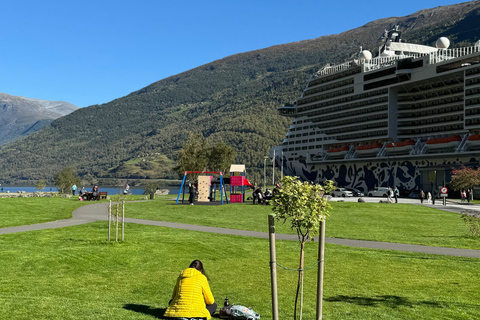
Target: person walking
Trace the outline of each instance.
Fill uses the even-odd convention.
[[[425,197],[425,194],[423,190],[421,190],[420,193],[420,199],[422,205]]]
[[[427,204],[431,204],[431,200],[432,196],[431,197],[431,192],[429,192],[431,191],[427,192]]]
[[[395,203],[398,203],[399,191],[398,187],[396,186],[394,190],[394,193]]]
[[[75,195],[77,188],[76,184],[74,183],[72,187],[72,195]]]
[[[392,187],[388,187],[387,194],[387,199],[389,203],[390,203],[394,202],[392,200],[393,192],[391,188]]]

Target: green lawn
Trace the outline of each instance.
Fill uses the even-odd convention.
[[[331,214],[327,221],[326,236],[331,237],[404,243],[461,248],[480,249],[480,239],[469,237],[465,223],[459,214],[417,205],[343,202],[331,202]],[[134,218],[176,222],[264,232],[268,231],[267,217],[271,212],[271,206],[252,205],[250,202],[241,204],[237,203],[217,206],[187,205],[175,205],[173,201],[155,201],[157,202],[126,203],[126,216]],[[277,222],[276,233],[294,233],[288,227]]]
[[[40,223],[62,219],[67,219],[72,217],[72,211],[86,203],[78,201],[78,198],[65,198],[57,197],[51,198],[35,197],[33,198],[4,198],[0,199],[0,228],[7,227]]]
[[[200,259],[204,262],[215,298],[221,304],[227,295],[231,302],[249,306],[261,314],[262,319],[271,319],[268,240],[196,232],[133,224],[126,224],[125,243],[106,243],[107,222],[96,222],[90,224],[65,228],[1,235],[0,267],[2,271],[0,301],[0,319],[160,319],[170,297],[178,273],[194,259]],[[362,249],[327,244],[325,262],[324,320],[363,319],[477,319],[480,313],[480,284],[478,278],[480,259],[472,259],[389,251]],[[280,319],[292,319],[296,273],[278,268]],[[298,242],[277,241],[277,261],[284,266],[294,268],[298,260]],[[316,272],[315,268],[306,272],[304,319],[314,319]],[[318,248],[316,243],[307,243],[306,265],[314,264]]]
[[[470,237],[467,232],[467,228],[460,215],[418,205],[345,202],[331,202],[332,207],[330,216],[327,221],[326,235],[330,237],[404,243],[461,248],[480,249],[480,239]],[[186,223],[237,229],[268,232],[267,217],[271,212],[271,206],[250,205],[251,203],[221,205],[217,206],[185,205],[175,205],[171,195],[158,197],[156,201],[147,201],[131,203],[126,203],[126,216],[135,218]],[[74,199],[56,198],[10,198],[0,199],[0,227],[4,227],[31,224],[69,218],[73,210],[83,205],[91,204],[91,202],[81,202]],[[279,233],[294,233],[288,227],[278,222],[275,230]],[[127,196],[125,200],[139,200],[142,196]]]

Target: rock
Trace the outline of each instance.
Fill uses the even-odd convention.
[[[163,189],[159,190],[156,190],[155,194],[158,195],[167,195],[169,194],[169,190],[167,189]]]
[[[358,202],[361,203],[365,203],[365,201],[361,196],[359,199],[358,197]]]

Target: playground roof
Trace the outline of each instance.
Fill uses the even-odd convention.
[[[236,164],[232,164],[230,168],[230,172],[245,172],[246,168],[245,169],[245,165]]]

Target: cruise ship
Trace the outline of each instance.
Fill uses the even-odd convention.
[[[301,96],[293,104],[277,108],[281,115],[292,118],[292,123],[282,145],[271,150],[277,164],[282,166],[286,174],[298,176],[305,181],[321,182],[325,180],[333,180],[337,186],[356,188],[366,192],[377,187],[397,187],[401,190],[436,190],[450,181],[452,169],[462,166],[480,166],[480,40],[473,47],[449,48],[451,42],[445,37],[438,38],[435,47],[402,42],[400,30],[396,27],[385,32],[385,41],[379,49],[378,57],[372,57],[372,52],[361,49],[357,59],[336,65],[327,65],[313,74]]]

